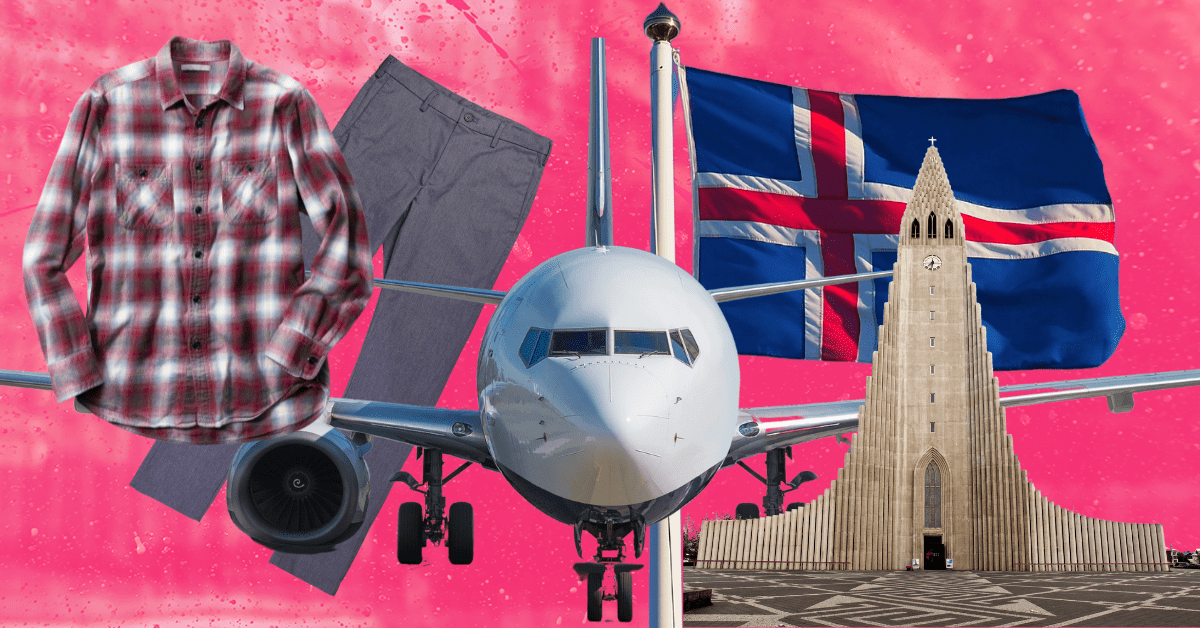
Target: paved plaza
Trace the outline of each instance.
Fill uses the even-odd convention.
[[[830,572],[730,571],[684,568],[685,589],[712,589],[713,605],[684,613],[684,626],[1155,626],[1200,626],[1200,570],[1174,570],[1169,572],[1081,573],[973,572]]]

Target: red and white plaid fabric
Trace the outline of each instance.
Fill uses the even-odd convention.
[[[329,395],[328,353],[363,310],[372,289],[370,253],[361,207],[344,160],[313,97],[294,79],[245,59],[234,44],[174,38],[155,56],[101,76],[76,104],[30,227],[23,258],[25,290],[58,401],[74,397],[91,412],[126,429],[156,438],[195,443],[243,441],[293,431],[319,416]],[[323,241],[306,282],[301,250],[299,212],[307,212]],[[83,314],[64,274],[87,245],[88,313]]]

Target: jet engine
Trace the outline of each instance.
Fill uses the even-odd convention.
[[[352,536],[362,525],[367,507],[369,491],[369,471],[362,457],[370,447],[357,436],[352,440],[326,424],[314,424],[300,431],[276,438],[242,445],[232,463],[227,484],[227,506],[232,520],[240,529],[257,542],[271,549],[292,553],[308,554],[332,551],[338,543]]]

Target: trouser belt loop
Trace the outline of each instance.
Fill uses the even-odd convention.
[[[497,146],[499,139],[500,135],[507,125],[507,122],[501,122],[497,127],[492,139],[491,143],[491,147],[494,148]]]
[[[419,111],[424,112],[428,107],[432,99],[436,96],[437,92],[436,90],[431,90],[428,95],[424,99],[422,104],[419,109]]]

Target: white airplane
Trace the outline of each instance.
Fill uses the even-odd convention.
[[[450,563],[469,564],[474,556],[473,508],[463,501],[445,508],[443,486],[473,462],[502,474],[518,493],[543,513],[573,528],[578,553],[583,532],[598,539],[594,561],[574,564],[586,584],[588,620],[602,620],[602,600],[617,600],[619,621],[632,620],[632,572],[643,565],[623,562],[627,536],[632,532],[634,556],[643,553],[647,527],[682,509],[723,468],[767,452],[768,488],[764,504],[768,515],[781,511],[783,493],[816,476],[804,471],[784,488],[784,453],[790,445],[856,430],[860,400],[739,410],[739,364],[732,335],[718,302],[890,276],[892,271],[708,290],[676,265],[648,252],[611,246],[611,215],[609,199],[592,203],[588,239],[600,244],[568,252],[543,262],[506,292],[375,279],[379,287],[496,305],[479,350],[477,377],[478,408],[457,410],[348,399],[333,399],[330,420],[288,435],[244,445],[233,460],[227,482],[227,505],[233,522],[256,542],[279,551],[303,553],[327,552],[359,530],[366,516],[370,474],[363,457],[373,435],[414,445],[424,457],[422,482],[403,471],[391,477],[424,494],[424,505],[410,501],[399,506],[398,562],[418,565],[425,544],[446,541]],[[1200,370],[1001,387],[1003,407],[1107,395],[1114,412],[1132,410],[1134,392],[1200,384]],[[0,370],[0,384],[50,390],[48,374]],[[467,461],[448,475],[443,472],[443,454]],[[615,592],[603,582],[609,568],[615,575]],[[594,130],[592,141],[606,151]]]

